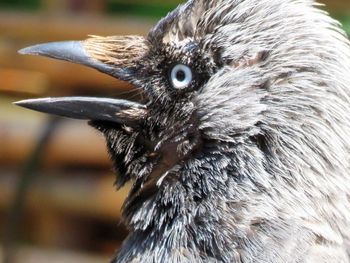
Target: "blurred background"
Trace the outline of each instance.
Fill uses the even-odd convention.
[[[26,98],[48,96],[86,95],[107,96],[137,99],[137,94],[130,92],[128,85],[92,70],[76,65],[44,58],[17,55],[17,50],[32,44],[51,41],[85,39],[88,34],[101,35],[136,34],[144,35],[160,17],[164,16],[181,1],[173,0],[0,0],[0,262],[8,263],[21,262],[70,262],[79,263],[108,262],[127,233],[120,220],[120,210],[127,191],[127,187],[116,192],[113,186],[114,179],[102,136],[82,122],[53,118],[13,106],[11,102]],[[325,9],[342,22],[346,30],[350,35],[350,0],[327,0]]]

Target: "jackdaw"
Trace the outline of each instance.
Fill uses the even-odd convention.
[[[79,97],[36,99],[18,102],[20,106],[57,115],[90,120],[90,124],[105,135],[110,156],[118,175],[116,183],[119,188],[131,180],[132,187],[123,207],[123,219],[130,232],[113,262],[141,262],[146,263],[169,262],[290,263],[350,263],[350,175],[350,43],[338,23],[331,18],[311,0],[191,0],[171,12],[152,29],[147,37],[137,36],[90,37],[86,40],[43,44],[23,49],[19,53],[48,56],[86,65],[132,84],[144,92],[141,103],[109,98],[91,98]]]

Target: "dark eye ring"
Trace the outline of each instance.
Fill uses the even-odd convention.
[[[193,74],[191,69],[189,66],[182,64],[177,64],[171,69],[170,74],[170,82],[175,89],[184,89],[188,87],[191,83],[193,79]]]

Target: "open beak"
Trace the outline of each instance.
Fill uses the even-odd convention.
[[[147,51],[148,47],[144,38],[139,36],[107,37],[98,37],[94,36],[84,41],[76,41],[56,42],[37,45],[25,48],[19,51],[20,54],[39,55],[67,61],[80,64],[91,67],[121,80],[131,81],[135,74],[137,61],[143,57]],[[96,121],[107,121],[134,126],[147,116],[147,107],[141,104],[124,100],[105,98],[81,97],[64,97],[62,98],[51,98],[35,99],[20,101],[14,104],[34,110],[46,113],[78,119],[84,119]]]

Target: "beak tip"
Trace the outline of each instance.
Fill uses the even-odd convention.
[[[22,100],[14,102],[13,101],[13,105],[15,105],[24,108],[29,109],[36,110],[37,107],[46,102],[40,99],[28,99],[26,100]]]
[[[30,100],[20,100],[22,101],[18,101],[11,103],[14,105],[21,107],[27,108],[27,107],[29,103],[27,102]]]
[[[17,106],[21,106],[23,103],[23,101],[15,101],[17,102],[13,102],[12,104]]]
[[[18,50],[18,54],[22,55],[26,55],[27,53],[27,52],[26,48],[25,48]]]
[[[27,47],[19,50],[18,53],[18,54],[23,55],[36,55],[40,54],[36,51],[35,50],[33,47],[33,46],[31,47]]]

